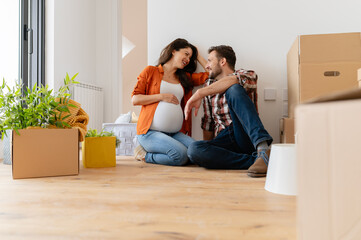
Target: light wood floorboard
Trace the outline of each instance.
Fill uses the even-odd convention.
[[[296,239],[296,197],[274,194],[264,190],[265,178],[255,179],[247,177],[245,170],[207,170],[196,166],[172,167],[141,163],[134,160],[130,157],[118,157],[116,168],[88,169],[81,167],[79,176],[74,176],[13,180],[11,174],[11,166],[0,163],[0,239],[178,239],[243,239],[266,240],[277,239],[281,240]]]

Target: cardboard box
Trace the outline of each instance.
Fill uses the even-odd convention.
[[[86,137],[82,144],[82,160],[84,168],[91,168],[112,167],[116,167],[116,136],[110,137]]]
[[[295,143],[295,139],[294,124],[294,119],[292,118],[281,118],[280,121],[280,143]]]
[[[296,108],[296,115],[298,178],[298,188],[299,192],[297,205],[298,235],[298,240],[361,239],[361,156],[360,152],[361,132],[361,89],[354,90],[321,98],[309,104],[302,104]]]
[[[352,88],[358,86],[357,77],[357,71],[361,66],[361,37],[360,33],[344,33],[342,34],[303,35],[297,38],[288,53],[287,58],[288,94],[288,109],[289,117],[294,118],[294,109],[297,104],[302,103],[313,98],[338,91]]]
[[[359,69],[358,70],[358,79],[359,87],[361,87],[361,68]]]
[[[14,130],[12,136],[12,167],[13,179],[56,176],[75,175],[79,174],[79,154],[78,129],[28,129],[24,130],[19,130],[20,136]]]

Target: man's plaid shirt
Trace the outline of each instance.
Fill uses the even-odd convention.
[[[203,130],[215,132],[215,136],[221,131],[230,125],[232,122],[231,116],[229,110],[228,104],[226,100],[225,93],[217,94],[216,95],[206,96],[203,100],[204,115],[202,119],[202,123],[201,126]],[[234,72],[233,75],[236,75],[240,83],[244,88],[255,106],[258,113],[257,97],[257,75],[254,71],[250,70],[239,69]],[[204,85],[207,86],[211,85],[216,80],[212,79],[208,79]]]

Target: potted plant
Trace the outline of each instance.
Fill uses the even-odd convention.
[[[120,142],[116,137],[113,132],[109,132],[102,130],[99,134],[97,129],[89,129],[86,135],[85,134],[85,139],[82,143],[82,160],[84,168],[91,168],[112,167],[116,167],[116,148]]]
[[[71,114],[72,108],[79,107],[71,103],[69,89],[70,85],[78,83],[75,81],[76,73],[71,79],[67,73],[64,81],[64,85],[56,93],[47,86],[35,86],[32,88],[23,88],[23,84],[17,83],[12,89],[6,85],[4,79],[0,89],[0,129],[3,138],[7,131],[11,131],[13,135],[9,137],[12,141],[11,151],[12,149],[13,178],[43,177],[48,176],[71,175],[78,174],[79,170],[79,160],[78,129],[71,129],[69,124],[65,121]]]
[[[115,148],[120,144],[120,140],[115,136],[113,132],[107,132],[103,130],[99,133],[96,129],[89,129],[82,144],[82,155],[83,167],[88,168],[115,167],[116,165]]]
[[[2,139],[6,133],[6,130],[13,130],[19,135],[19,129],[33,128],[36,127],[43,128],[56,127],[60,128],[71,127],[64,120],[70,116],[70,109],[77,107],[71,103],[69,88],[71,85],[76,84],[75,77],[79,74],[75,74],[71,79],[67,73],[64,79],[64,85],[55,93],[47,86],[38,86],[36,85],[31,89],[27,87],[22,92],[23,84],[18,83],[12,88],[6,85],[4,78],[0,90],[0,109],[1,113],[0,118],[0,131],[2,131]]]

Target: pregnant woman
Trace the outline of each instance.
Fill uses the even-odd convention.
[[[188,161],[187,152],[188,145],[195,140],[185,134],[191,135],[191,120],[184,120],[183,110],[187,100],[191,97],[193,86],[197,86],[203,84],[208,77],[208,73],[194,73],[197,67],[197,61],[198,53],[197,48],[184,39],[176,39],[162,50],[157,66],[147,66],[138,77],[138,81],[132,93],[132,101],[133,105],[142,105],[141,111],[137,125],[137,137],[141,147],[136,148],[135,156],[138,160],[142,160],[149,163],[177,166],[185,165]],[[204,67],[206,61],[199,56],[199,60]]]

